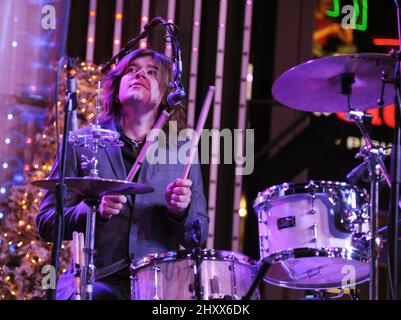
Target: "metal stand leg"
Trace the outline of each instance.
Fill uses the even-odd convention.
[[[87,215],[86,231],[85,238],[84,256],[85,262],[82,272],[82,284],[83,300],[93,300],[93,287],[95,279],[95,271],[94,256],[95,250],[94,246],[95,238],[95,231],[96,215],[97,209],[99,205],[99,200],[86,200],[85,202],[89,207]]]
[[[371,116],[359,111],[352,111],[347,115],[350,119],[354,120],[361,132],[364,138],[366,146],[363,146],[356,157],[364,159],[364,166],[358,166],[358,170],[364,167],[368,168],[371,186],[370,195],[370,219],[371,227],[370,231],[371,235],[370,254],[370,258],[371,262],[370,267],[370,283],[369,288],[370,300],[379,300],[378,289],[378,259],[380,247],[377,242],[378,240],[378,229],[379,207],[379,184],[384,180],[391,189],[391,180],[388,172],[384,164],[384,160],[386,156],[384,149],[380,147],[373,145],[372,141],[365,127],[365,122],[371,120]],[[353,175],[357,175],[354,169],[347,177],[349,178]]]
[[[370,210],[371,230],[372,236],[370,250],[371,259],[370,270],[370,275],[369,296],[370,300],[378,300],[379,296],[378,290],[379,278],[378,267],[379,269],[378,260],[378,247],[376,241],[378,236],[377,231],[378,227],[379,205],[379,183],[378,179],[379,175],[375,174],[375,176],[372,180],[371,185],[371,201]]]

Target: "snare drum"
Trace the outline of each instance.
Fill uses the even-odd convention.
[[[346,183],[322,181],[312,181],[306,184],[293,184],[287,183],[269,188],[263,192],[259,193],[254,203],[254,209],[258,216],[260,258],[271,257],[275,262],[265,276],[265,281],[282,287],[306,289],[323,289],[345,287],[354,285],[369,280],[369,264],[370,250],[368,208],[368,196],[366,191]]]
[[[176,252],[168,252],[148,255],[137,263],[131,265],[131,300],[189,300],[196,299],[195,284],[195,260],[194,251],[183,250]],[[198,255],[200,263],[200,270],[201,298],[204,300],[217,300],[221,299],[234,300],[241,299],[247,292],[251,286],[256,272],[256,266],[255,262],[246,256],[241,254],[227,251],[209,250],[201,250]],[[259,292],[255,291],[253,299],[259,299]]]

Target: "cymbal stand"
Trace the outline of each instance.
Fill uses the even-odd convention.
[[[95,239],[95,235],[96,213],[100,204],[100,199],[87,199],[83,201],[88,205],[86,225],[85,239],[84,254],[84,265],[82,269],[82,287],[81,291],[83,295],[83,300],[93,300],[93,287],[95,279],[95,274],[96,268],[94,262],[94,258],[95,250],[94,245]]]
[[[381,147],[374,145],[367,131],[365,124],[366,122],[371,120],[371,116],[359,111],[352,111],[347,114],[348,118],[353,120],[360,130],[365,141],[365,146],[362,146],[356,158],[364,158],[364,165],[359,165],[356,170],[355,169],[347,176],[348,180],[359,173],[355,171],[369,170],[370,190],[370,203],[369,207],[370,231],[370,277],[369,294],[370,300],[378,300],[378,261],[380,246],[379,247],[380,242],[378,236],[379,198],[379,184],[384,180],[391,188],[391,181],[390,176],[385,166],[384,161],[386,155],[385,150]]]
[[[77,134],[72,134],[70,138],[70,143],[86,148],[92,151],[93,157],[90,159],[83,154],[81,158],[81,168],[84,169],[90,166],[90,173],[88,178],[99,178],[99,174],[97,168],[98,161],[97,156],[99,149],[106,147],[105,141],[108,141],[112,144],[118,147],[122,145],[118,138],[119,138],[119,134],[110,130],[102,129],[99,123],[100,101],[100,80],[98,83],[98,92],[95,124],[92,125],[90,133],[81,135]],[[82,287],[81,291],[83,295],[83,300],[93,300],[93,287],[95,279],[95,272],[96,270],[94,260],[95,250],[94,246],[95,240],[95,234],[96,216],[100,203],[100,199],[97,195],[95,199],[90,197],[84,200],[88,207],[87,213],[84,250],[84,264],[82,270]]]
[[[194,246],[192,254],[194,261],[195,259],[194,266],[194,296],[196,300],[203,300],[203,294],[204,294],[202,285],[201,276],[201,242],[200,227],[200,223],[199,219],[196,219],[193,225],[193,228],[194,232],[192,238]]]

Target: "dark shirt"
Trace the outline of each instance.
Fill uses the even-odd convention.
[[[121,132],[119,132],[120,136],[120,140],[125,144],[121,147],[121,151],[123,160],[127,175],[131,169],[137,158],[141,150],[144,143],[142,142],[136,142],[129,138]],[[118,284],[124,288],[126,288],[127,280],[129,279],[130,271],[130,267],[129,265],[113,274],[108,276],[102,280],[102,282],[109,283],[113,283],[118,286]],[[134,195],[130,195],[133,205],[135,200]],[[137,181],[138,174],[134,177],[133,182]]]
[[[141,150],[144,143],[145,142],[136,142],[129,138],[125,135],[123,133],[119,132],[120,136],[120,139],[124,144],[121,149],[122,155],[123,160],[127,175],[131,169],[137,158]],[[138,174],[134,177],[134,178],[133,182],[137,180]]]

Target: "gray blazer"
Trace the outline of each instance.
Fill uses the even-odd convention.
[[[160,163],[152,164],[145,160],[140,170],[137,182],[155,188],[153,193],[130,196],[119,215],[113,216],[108,222],[96,222],[95,250],[96,279],[99,280],[125,267],[131,262],[137,261],[147,254],[152,253],[170,251],[176,251],[179,244],[188,249],[193,246],[194,222],[198,219],[200,223],[201,242],[205,242],[208,232],[209,218],[207,214],[201,171],[198,163],[193,164],[188,177],[193,182],[191,189],[192,193],[190,205],[185,214],[184,219],[178,220],[167,211],[164,191],[168,184],[181,175],[184,164]],[[70,191],[66,198],[64,211],[65,221],[64,240],[71,240],[73,231],[85,232],[86,218],[88,207],[84,202],[82,197]],[[106,148],[99,151],[98,156],[98,169],[100,178],[124,180],[127,176],[120,148],[107,144]],[[47,241],[52,241],[52,234],[55,222],[56,210],[56,200],[54,191],[45,191],[36,219],[37,228],[42,238]],[[89,169],[80,169],[81,155],[91,156],[90,151],[78,146],[69,145],[67,153],[66,172],[66,177],[81,177],[89,174]],[[58,292],[58,298],[68,298],[72,292],[72,277],[69,277],[68,286],[61,276],[57,290],[65,293]],[[58,176],[58,163],[57,158],[50,174],[51,179]],[[101,126],[107,129],[116,130],[114,122]],[[89,127],[80,129],[80,133],[88,133]],[[163,149],[170,156],[171,150]]]

